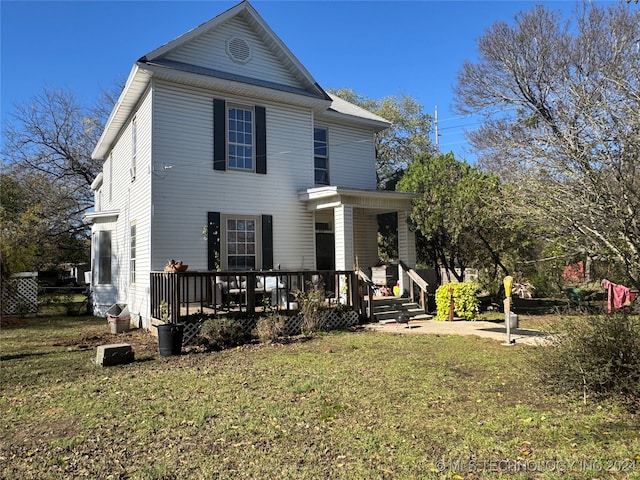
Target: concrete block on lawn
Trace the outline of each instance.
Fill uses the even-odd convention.
[[[96,365],[103,366],[112,366],[134,362],[134,353],[130,344],[122,343],[118,344],[101,345],[97,347],[96,361]]]

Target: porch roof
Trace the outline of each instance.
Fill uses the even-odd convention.
[[[85,222],[89,223],[93,223],[113,221],[117,220],[120,212],[119,210],[109,210],[107,211],[95,211],[86,213],[83,218]]]
[[[415,196],[414,194],[401,192],[377,190],[371,190],[353,189],[334,186],[328,186],[324,187],[317,187],[308,189],[298,194],[300,200],[305,203],[308,211],[314,211],[332,208],[343,205],[347,205],[355,207],[373,210],[377,213],[382,213],[398,211],[410,211],[412,208],[412,202]]]

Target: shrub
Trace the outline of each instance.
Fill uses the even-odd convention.
[[[256,337],[258,338],[261,343],[274,342],[284,335],[287,318],[281,315],[267,315],[269,316],[259,318],[256,327],[253,332]]]
[[[200,332],[200,336],[205,339],[208,347],[213,350],[220,350],[244,344],[249,340],[249,336],[246,330],[241,324],[234,320],[226,318],[207,319],[203,324]]]
[[[451,283],[439,286],[436,292],[436,320],[447,320],[449,315],[450,299],[450,289],[453,289],[454,303],[455,314],[467,320],[475,320],[478,313],[480,303],[476,295],[479,287],[474,283],[464,282],[462,283]]]
[[[549,348],[542,347],[540,353],[536,358],[535,365],[541,379],[555,391],[565,393],[581,393],[585,402],[588,395],[611,396],[633,400],[640,400],[640,317],[624,314],[614,315],[595,315],[583,317],[579,319],[561,319],[549,334],[551,344]]]
[[[315,333],[325,329],[328,312],[328,308],[325,304],[325,294],[323,288],[313,288],[305,292],[300,291],[296,293],[296,299],[299,303],[300,313],[302,315],[301,330],[302,334],[307,335]]]

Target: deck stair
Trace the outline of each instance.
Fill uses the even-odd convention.
[[[408,316],[409,321],[427,320],[432,318],[433,316],[426,313],[420,308],[419,304],[411,301],[410,299],[401,297],[378,297],[374,299],[374,318],[377,323],[397,323],[398,315],[404,315]]]

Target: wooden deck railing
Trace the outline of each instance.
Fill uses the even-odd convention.
[[[422,308],[426,313],[428,308],[427,301],[427,292],[428,284],[417,272],[402,261],[399,261],[400,264],[403,270],[409,277],[409,296],[412,301],[416,301],[415,296],[416,296],[415,287],[418,287],[419,291],[419,302]]]
[[[374,305],[373,301],[374,299],[374,293],[376,286],[370,278],[362,270],[358,270],[357,273],[359,281],[359,290],[360,308],[363,315],[367,320],[373,322],[375,318]]]
[[[208,314],[251,315],[269,310],[281,312],[287,315],[295,315],[299,306],[295,296],[298,291],[304,292],[314,288],[324,288],[327,303],[344,305],[358,312],[362,318],[367,315],[367,306],[364,299],[366,289],[355,271],[316,270],[312,271],[273,271],[222,271],[151,272],[151,286],[150,290],[151,316],[155,319],[162,320],[162,305],[166,301],[167,319],[170,323],[177,323],[186,317],[199,313]]]

